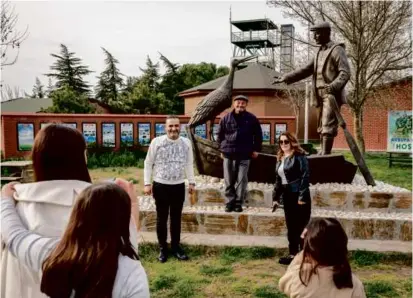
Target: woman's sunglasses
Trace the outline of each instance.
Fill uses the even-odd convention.
[[[279,144],[283,144],[287,145],[291,143],[290,142],[289,140],[279,140]]]

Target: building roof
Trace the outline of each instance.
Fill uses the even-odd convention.
[[[52,106],[53,104],[52,98],[17,98],[1,102],[1,112],[5,112],[28,113],[36,113],[40,112],[42,108],[45,109]],[[113,112],[113,109],[109,105],[102,102],[98,100],[93,98],[88,98],[89,102],[96,104],[101,107],[106,109],[110,112]]]
[[[17,99],[13,99],[1,102],[1,111],[4,112],[23,112],[34,113],[38,112],[43,108],[47,108],[53,104],[51,98],[15,98]]]
[[[252,19],[254,20],[249,20],[231,21],[232,26],[233,25],[242,31],[248,31],[252,30],[254,31],[269,30],[273,30],[277,29],[277,26],[271,20],[267,19]]]
[[[253,63],[247,67],[236,71],[234,77],[233,90],[248,90],[265,91],[286,90],[291,88],[291,84],[289,87],[285,84],[279,84],[273,85],[272,82],[274,76],[280,76],[280,74],[272,69],[259,63]],[[194,87],[181,92],[179,95],[182,96],[199,91],[211,91],[217,89],[227,79],[228,75],[227,75],[211,81]],[[302,90],[305,90],[305,86],[304,82],[299,84],[294,84],[294,88],[302,88]]]

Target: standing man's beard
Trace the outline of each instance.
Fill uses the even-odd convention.
[[[168,132],[168,135],[172,138],[178,138],[180,133],[180,131],[175,130],[173,131]]]

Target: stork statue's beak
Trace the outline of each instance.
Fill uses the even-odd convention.
[[[243,63],[249,61],[258,57],[257,55],[252,55],[254,56],[250,56],[240,60],[240,63]]]

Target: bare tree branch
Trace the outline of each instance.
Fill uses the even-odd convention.
[[[362,134],[362,118],[363,107],[366,100],[371,100],[375,87],[384,83],[390,79],[394,80],[402,77],[412,70],[411,60],[412,56],[412,38],[411,34],[412,24],[412,6],[411,1],[290,1],[269,0],[267,4],[281,9],[284,15],[297,20],[304,24],[319,22],[323,20],[330,22],[337,41],[344,41],[351,66],[352,73],[349,85],[350,91],[348,101],[353,114],[357,118],[355,130],[355,134],[361,150],[364,151],[364,142]],[[382,97],[383,100],[389,100]]]
[[[0,62],[1,67],[12,65],[17,62],[20,46],[23,41],[28,37],[28,25],[24,31],[19,31],[17,28],[18,19],[18,15],[15,11],[15,7],[8,1],[1,1],[1,24],[0,57],[1,58]],[[10,50],[17,52],[10,56]]]

